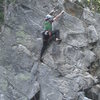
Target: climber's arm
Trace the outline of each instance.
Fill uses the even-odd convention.
[[[61,11],[61,13],[60,13],[55,17],[54,17],[53,21],[57,20],[64,12],[65,11]]]
[[[48,14],[51,15],[56,11],[53,10]]]

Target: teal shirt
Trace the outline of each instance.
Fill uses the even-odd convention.
[[[48,21],[45,21],[44,24],[44,30],[48,31],[52,31],[52,22]]]

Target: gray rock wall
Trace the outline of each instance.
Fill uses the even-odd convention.
[[[67,12],[65,12],[61,18],[59,19],[59,23],[54,23],[54,27],[60,29],[60,33],[62,40],[61,44],[58,45],[57,43],[53,42],[46,52],[44,56],[44,63],[40,63],[38,60],[40,52],[42,45],[42,38],[41,31],[43,31],[43,23],[45,15],[55,7],[56,8],[61,11],[65,6],[65,10],[67,11],[66,5],[69,5],[67,1],[59,0],[18,0],[8,6],[8,11],[7,11],[5,27],[2,33],[0,33],[0,100],[28,100],[32,99],[32,100],[36,99],[43,100],[92,100],[85,97],[84,89],[88,88],[98,81],[97,80],[96,77],[90,74],[88,68],[91,68],[93,63],[100,58],[99,53],[99,49],[100,45],[99,41],[100,39],[99,34],[100,26],[99,22],[100,16],[99,14],[95,14],[87,9],[75,9],[75,17]],[[35,96],[40,92],[39,97]],[[74,4],[72,8],[76,7]],[[80,15],[81,13],[81,17],[79,17]],[[63,5],[64,2],[64,7]]]

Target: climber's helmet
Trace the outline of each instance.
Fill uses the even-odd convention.
[[[53,16],[52,16],[48,14],[47,16],[46,14],[45,20],[53,20]]]

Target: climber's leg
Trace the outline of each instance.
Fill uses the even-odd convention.
[[[52,31],[52,36],[54,36],[56,41],[59,43],[63,40],[60,39],[60,34],[59,30],[56,30]]]

